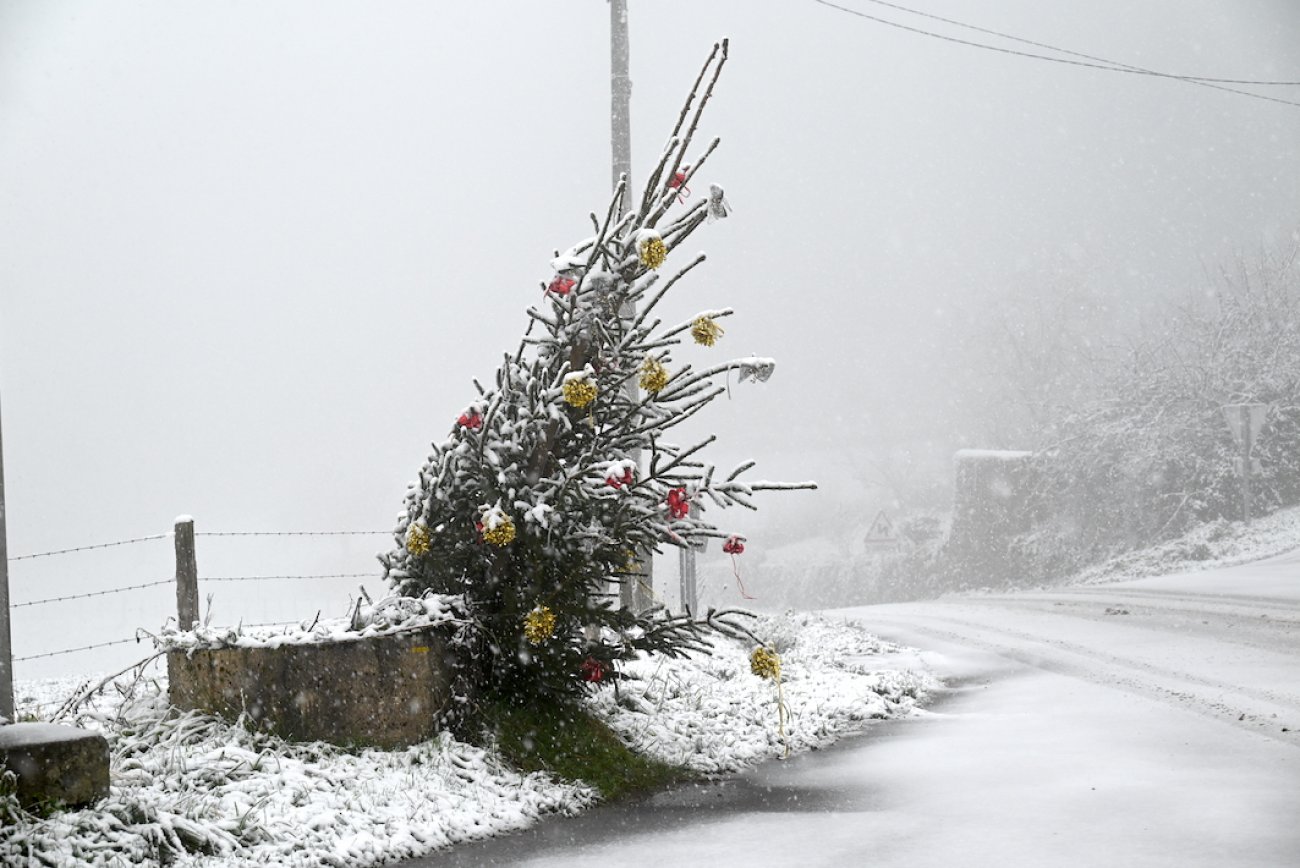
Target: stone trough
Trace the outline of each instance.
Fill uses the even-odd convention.
[[[242,716],[255,727],[293,741],[322,741],[345,746],[403,747],[429,739],[438,731],[437,720],[450,695],[443,640],[434,630],[332,642],[288,644],[277,647],[229,647],[168,651],[169,699],[178,708],[200,710],[234,720]]]
[[[0,765],[15,774],[17,795],[21,803],[28,808],[69,807],[91,803],[109,794],[109,752],[107,742],[102,735],[77,728],[49,723],[18,723],[0,726]]]

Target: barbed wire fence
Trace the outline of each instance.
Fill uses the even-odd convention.
[[[10,611],[61,604],[79,600],[124,594],[168,585],[176,586],[183,571],[178,560],[177,576],[173,577],[75,593],[11,602]],[[284,573],[241,575],[195,576],[198,582],[265,582],[346,579],[374,579],[378,577],[377,571],[364,572],[306,573],[298,574]],[[278,538],[301,537],[368,537],[391,536],[392,531],[352,530],[330,531],[191,531],[192,536],[222,538],[255,537]],[[170,532],[8,557],[9,563],[57,557],[63,555],[108,549],[174,538],[177,530]],[[13,657],[11,662],[16,663],[87,652],[104,648],[140,642],[143,637],[139,632],[135,636],[65,648],[52,649]],[[245,624],[241,622],[243,628],[288,626],[298,621],[271,621]]]

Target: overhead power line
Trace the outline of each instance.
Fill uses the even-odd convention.
[[[1174,80],[1258,99],[1300,108],[1299,102],[1224,86],[1221,82],[1257,85],[1300,85],[1298,82],[1221,79],[1173,74],[1117,62],[1039,43],[991,30],[970,25],[878,0],[866,1],[962,27],[1086,59],[1077,60],[1017,50],[964,39],[919,28],[886,19],[824,0],[812,0],[817,4],[867,20],[920,35],[953,43],[1014,56],[1072,66],[1122,73]]]
[[[1002,32],[965,23],[882,0],[864,0],[867,2],[967,29],[1039,48],[1050,50],[1096,62],[1124,68],[1144,74],[1175,78],[1192,81],[1232,84],[1271,86],[1300,86],[1300,81],[1277,81],[1246,79],[1218,78],[1201,76],[1166,74],[1136,66],[1091,55],[1027,39]]]

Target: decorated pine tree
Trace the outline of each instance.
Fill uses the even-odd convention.
[[[695,230],[729,213],[723,190],[712,184],[707,195],[688,202],[686,190],[718,144],[716,138],[689,167],[684,158],[726,57],[726,42],[713,48],[639,201],[621,214],[626,178],[603,215],[591,214],[595,234],[556,256],[542,284],[543,304],[528,310],[529,326],[517,350],[505,356],[490,387],[475,383],[479,394],[460,414],[447,438],[437,443],[408,492],[395,534],[398,547],[382,558],[388,580],[401,595],[458,595],[462,618],[451,643],[455,699],[451,720],[464,719],[484,699],[524,703],[573,698],[586,685],[618,676],[618,662],[648,650],[677,655],[699,646],[704,620],[689,611],[671,615],[658,605],[641,612],[618,607],[618,585],[638,581],[639,564],[666,545],[683,546],[701,538],[730,536],[704,518],[704,506],[753,508],[752,495],[759,490],[813,487],[811,483],[745,482],[753,461],[719,474],[704,454],[713,437],[686,447],[669,442],[670,432],[726,391],[725,379],[766,381],[775,362],[753,357],[721,361],[701,370],[675,363],[672,350],[686,340],[715,348],[731,309],[706,310],[667,328],[655,315],[662,298],[705,257],[681,258],[681,245]]]

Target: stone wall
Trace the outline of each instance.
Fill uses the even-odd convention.
[[[236,647],[168,652],[169,691],[172,704],[183,709],[196,709],[234,719],[245,713],[252,724],[289,740],[395,748],[423,741],[437,733],[437,717],[449,699],[448,667],[441,638],[431,631],[334,643],[292,644],[279,647]]]
[[[954,455],[954,506],[951,526],[945,550],[948,555],[960,559],[978,561],[995,560],[1005,552],[1009,538],[1030,528],[1032,521],[1028,501],[1033,480],[1032,453],[1020,451],[962,450]]]

